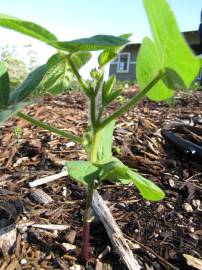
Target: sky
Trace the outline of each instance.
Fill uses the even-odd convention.
[[[146,36],[150,36],[149,26],[143,4],[143,0],[67,0],[0,0],[0,12],[37,23],[46,28],[57,36],[61,41],[70,40],[85,37],[89,37],[98,34],[106,34],[119,35],[125,33],[133,33],[131,42],[140,42]],[[169,3],[175,15],[181,31],[197,30],[200,22],[200,12],[202,8],[202,0],[167,0]],[[32,44],[32,48],[37,52],[40,63],[45,62],[56,51],[43,43],[6,29],[0,28],[0,47],[4,46],[7,44],[11,46],[16,45],[20,57],[25,58],[26,50],[23,46],[27,44]],[[83,71],[83,75],[88,77],[88,71],[95,62],[95,57]]]

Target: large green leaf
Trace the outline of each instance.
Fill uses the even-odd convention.
[[[169,79],[165,83],[175,86],[175,81],[177,78],[177,84],[179,84],[179,78],[183,81],[186,88],[188,88],[196,77],[199,71],[199,62],[196,56],[192,52],[181,33],[176,22],[175,17],[172,12],[166,0],[144,0],[145,8],[148,16],[156,47],[159,52],[160,56],[161,66],[169,71],[167,75]],[[148,78],[147,83],[151,80]],[[153,97],[154,100],[154,94]]]
[[[144,38],[142,45],[138,54],[136,72],[137,80],[142,90],[157,74],[158,74],[159,70],[164,70],[164,67],[162,62],[160,53],[157,47],[154,42],[153,42],[148,38]],[[168,86],[161,80],[148,92],[147,96],[151,99],[156,101],[165,100],[166,100],[172,97],[174,93],[172,87],[171,89],[169,84]],[[165,77],[166,79],[166,74]]]
[[[9,100],[9,104],[13,104],[23,100],[31,94],[36,88],[39,84],[43,78],[46,72],[46,65],[43,65],[39,67],[32,71],[21,85],[13,91],[11,92]]]
[[[46,92],[49,92],[53,94],[57,94],[67,89],[73,77],[73,74],[71,68],[69,64],[67,55],[60,53],[56,53],[48,60],[47,65],[47,71],[42,82],[42,86]]]
[[[7,70],[5,66],[1,61],[0,63],[0,109],[1,107],[3,108],[7,106],[9,97],[9,78]]]
[[[126,184],[133,183],[137,188],[145,199],[153,201],[157,201],[163,199],[165,195],[163,191],[156,185],[154,183],[135,172],[128,167],[123,164],[119,159],[112,157],[101,163],[96,164],[100,170],[99,175],[99,179],[102,180],[108,180],[119,181],[124,184]]]
[[[98,178],[99,172],[98,168],[88,161],[68,161],[66,164],[69,176],[71,177],[82,184],[87,185],[94,180]]]
[[[29,103],[31,102],[20,102],[11,106],[9,106],[9,108],[2,110],[0,110],[0,124],[4,123],[7,120],[20,110],[27,105],[31,104]]]
[[[37,39],[44,42],[48,43],[52,41],[57,41],[57,39],[54,34],[53,34],[46,29],[37,24],[24,20],[19,19],[5,14],[0,14],[0,26],[1,26],[8,29],[14,30],[18,32]]]
[[[201,54],[198,58],[200,63],[200,68],[202,68],[202,56]]]
[[[59,49],[70,52],[83,51],[94,51],[99,50],[110,49],[118,47],[123,46],[129,42],[129,40],[123,37],[118,37],[110,35],[97,35],[89,38],[76,39],[76,40],[60,42],[61,41],[56,42],[52,42],[49,44],[58,49]]]

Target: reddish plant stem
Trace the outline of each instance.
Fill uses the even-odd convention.
[[[90,241],[89,242],[90,228],[90,222],[84,222],[83,224],[82,241],[82,259],[84,262],[88,261],[89,257]]]
[[[83,217],[83,225],[82,244],[82,249],[81,256],[83,261],[86,262],[88,261],[89,257],[89,253],[90,243],[89,239],[90,231],[90,225],[92,218],[91,212],[93,195],[94,187],[94,181],[88,185],[88,191],[87,196],[86,205]]]

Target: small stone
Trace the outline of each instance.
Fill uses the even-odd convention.
[[[27,263],[27,260],[26,259],[22,259],[20,262],[21,265],[23,265]]]
[[[187,212],[193,212],[193,210],[192,206],[188,203],[184,203],[182,206],[183,209]]]
[[[71,251],[76,249],[76,246],[68,243],[62,243],[62,245],[65,249],[67,251]]]
[[[76,146],[75,145],[75,143],[74,142],[70,142],[66,144],[67,149],[68,148]]]
[[[175,183],[173,179],[169,179],[168,181],[170,186],[173,187],[175,186]]]
[[[195,231],[193,227],[189,227],[188,230],[189,228],[189,232],[194,233],[194,231]]]
[[[65,197],[67,196],[67,189],[68,188],[64,187],[62,189],[62,196]]]
[[[174,209],[174,207],[169,203],[165,204],[171,209]]]
[[[181,219],[183,219],[183,215],[182,215],[178,213],[177,212],[177,216]]]

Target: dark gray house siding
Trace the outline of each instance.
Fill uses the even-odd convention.
[[[136,43],[138,44],[130,44],[125,47],[120,53],[118,57],[112,62],[110,64],[109,72],[109,76],[113,75],[112,74],[116,75],[117,80],[122,81],[135,81],[136,79],[136,61],[139,49],[141,45],[142,44]],[[200,48],[199,34],[198,31],[187,31],[189,32],[184,32],[183,34],[185,38],[194,52],[195,54],[199,54]],[[127,59],[127,64],[126,62]]]
[[[111,62],[109,70],[109,76],[110,76],[115,73],[117,80],[122,81],[122,80],[131,81],[135,81],[136,79],[136,62],[138,51],[140,47],[140,44],[129,44],[131,45],[127,45],[121,52],[119,56],[122,54],[124,55],[125,53],[128,54],[129,59],[128,60],[128,70],[127,72],[123,71],[119,71],[118,66],[119,61],[119,57],[117,58],[112,62]]]

